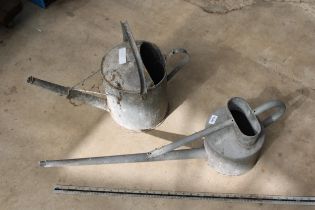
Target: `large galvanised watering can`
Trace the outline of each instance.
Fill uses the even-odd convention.
[[[219,172],[226,175],[239,175],[244,173],[254,166],[258,158],[265,139],[265,128],[280,118],[284,113],[286,108],[283,102],[276,100],[269,101],[253,110],[245,100],[241,98],[236,97],[229,100],[226,107],[221,108],[214,112],[209,118],[206,123],[206,128],[198,132],[172,143],[166,145],[147,153],[131,154],[114,156],[94,157],[74,159],[58,160],[50,160],[40,161],[40,166],[45,167],[55,167],[85,165],[109,164],[120,163],[145,162],[168,160],[191,159],[200,158],[208,160],[209,165]],[[196,149],[186,149],[174,150],[180,147],[202,138],[204,141],[204,146]],[[273,113],[262,121],[258,116],[262,113],[271,109],[275,109]]]
[[[111,49],[102,61],[101,68],[101,72],[103,76],[104,90],[106,97],[100,97],[100,95],[85,91],[48,82],[32,77],[28,78],[27,82],[66,96],[68,99],[82,101],[93,106],[110,112],[113,119],[120,125],[128,129],[137,131],[151,129],[157,126],[166,117],[168,109],[167,88],[167,83],[189,60],[189,55],[185,49],[174,49],[165,57],[160,50],[155,44],[145,41],[135,41],[127,22],[122,22],[123,42]],[[166,63],[174,54],[183,54],[182,60],[171,70],[167,70]]]

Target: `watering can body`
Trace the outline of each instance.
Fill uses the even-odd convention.
[[[228,175],[239,175],[244,173],[251,169],[256,164],[265,140],[265,128],[280,118],[285,113],[285,105],[281,101],[275,100],[268,101],[255,109],[252,109],[244,99],[238,97],[234,97],[228,101],[227,106],[219,109],[212,114],[208,119],[206,123],[206,128],[227,122],[231,122],[230,126],[227,126],[220,130],[204,137],[204,147],[207,154],[208,164],[221,174]],[[273,109],[277,110],[271,114],[266,119],[262,120],[257,116],[262,113]]]
[[[241,98],[236,97],[229,100],[226,107],[223,107],[214,112],[207,121],[206,127],[210,127],[228,121],[232,122],[231,126],[228,126],[214,133],[205,137],[204,145],[208,158],[208,164],[213,167],[217,171],[226,175],[239,175],[244,173],[253,167],[255,164],[265,140],[265,132],[264,127],[246,101]]]
[[[157,126],[166,117],[168,109],[167,87],[167,83],[169,79],[166,68],[166,58],[169,56],[164,56],[156,45],[152,43],[144,41],[135,41],[137,49],[140,53],[142,63],[147,74],[143,83],[146,87],[146,93],[141,93],[141,79],[138,75],[137,70],[136,59],[128,42],[123,42],[112,49],[106,56],[102,64],[102,71],[105,93],[107,97],[107,103],[108,109],[113,119],[120,125],[131,130],[142,130],[151,129]],[[120,49],[126,51],[125,63],[119,65],[119,53]],[[168,55],[174,54],[173,52]]]

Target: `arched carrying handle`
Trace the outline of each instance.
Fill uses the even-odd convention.
[[[137,64],[140,81],[140,94],[142,94],[142,95],[147,93],[147,85],[145,79],[145,69],[139,52],[135,41],[127,21],[121,23],[123,35],[123,41],[128,41],[130,45],[132,52],[135,58],[136,64]]]
[[[181,71],[182,67],[188,63],[190,59],[190,55],[189,54],[185,49],[179,48],[175,48],[170,51],[166,57],[166,62],[174,55],[180,53],[184,54],[185,56],[172,70],[168,73],[167,78],[168,82],[180,69]]]
[[[275,108],[276,108],[276,111],[275,111],[268,117],[262,121],[263,126],[266,127],[268,126],[279,119],[284,113],[286,109],[286,108],[285,104],[281,101],[277,100],[271,100],[261,105],[254,110],[254,112],[256,116],[270,109]]]

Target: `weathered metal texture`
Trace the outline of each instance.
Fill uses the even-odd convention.
[[[285,108],[284,104],[279,101],[270,101],[260,106],[253,111],[244,99],[236,97],[228,101],[227,107],[221,108],[219,109],[211,115],[207,122],[206,129],[172,143],[163,146],[148,153],[148,158],[158,157],[160,155],[165,154],[186,144],[199,139],[205,136],[204,146],[208,156],[208,160],[209,164],[222,174],[231,175],[239,175],[251,169],[256,162],[264,142],[265,135],[264,128],[269,125],[283,115]],[[274,107],[278,107],[278,110],[260,123],[259,119],[255,116]]]
[[[138,50],[143,44],[152,46],[152,50],[157,56],[154,60],[160,68],[158,69],[157,76],[160,81],[156,79],[156,84],[152,84],[151,79],[146,79],[144,84],[148,85],[145,94],[141,94],[141,85],[140,78],[137,73],[135,58],[131,52],[132,51],[129,44],[125,42],[120,44],[110,51],[107,55],[102,66],[102,72],[104,79],[105,92],[107,96],[107,102],[112,118],[120,125],[128,129],[139,131],[154,128],[166,117],[168,107],[167,88],[167,76],[165,66],[165,61],[159,49],[153,44],[147,42],[139,41],[138,40],[137,45]],[[127,62],[119,66],[117,53],[120,48],[126,48]]]
[[[153,89],[149,89],[145,96],[135,93],[131,93],[113,88],[111,86],[107,85],[105,90],[107,95],[107,102],[111,115],[115,122],[124,127],[128,129],[138,131],[142,130],[151,129],[155,127],[164,120],[167,114],[168,107],[167,90],[166,92],[167,81],[165,80]]]
[[[134,64],[132,64],[136,66],[135,70],[137,70],[140,82],[140,94],[146,94],[147,92],[148,87],[149,87],[154,84],[153,83],[152,79],[149,74],[148,76],[148,70],[150,69],[146,69],[144,66],[143,58],[140,54],[140,52],[137,46],[136,42],[134,38],[127,22],[121,22],[122,29],[123,35],[123,41],[127,40],[130,46],[133,55],[135,59]],[[124,55],[119,55],[119,57],[122,57],[125,61]],[[122,64],[124,63],[119,63]]]
[[[208,127],[203,130],[202,130],[184,138],[169,144],[163,146],[148,153],[148,158],[152,158],[157,157],[187,144],[202,138],[203,137],[209,135],[225,128],[234,124],[232,120],[229,120],[225,121],[221,122],[223,123],[219,123],[214,126]]]
[[[56,93],[62,96],[66,96],[68,100],[73,100],[83,102],[90,105],[106,111],[109,111],[106,103],[106,99],[90,94],[84,92],[84,90],[79,90],[53,83],[46,81],[30,76],[27,80],[28,83],[34,85],[38,86]]]
[[[121,22],[123,37],[123,42],[112,49],[108,53],[102,60],[101,71],[103,76],[105,93],[106,97],[99,97],[99,93],[91,92],[63,86],[32,77],[28,77],[28,82],[38,86],[60,94],[61,95],[66,95],[68,99],[78,100],[93,106],[110,112],[113,119],[120,125],[125,128],[137,131],[151,129],[157,126],[166,117],[168,108],[167,87],[167,83],[183,66],[189,62],[189,55],[187,51],[183,49],[174,49],[165,57],[160,50],[155,44],[145,41],[135,41],[127,22]],[[172,69],[166,69],[166,61],[174,55],[180,53],[186,56]]]
[[[127,23],[121,23],[123,32],[123,38],[124,42],[118,45],[108,52],[102,63],[102,72],[104,79],[105,90],[107,97],[107,103],[113,119],[120,125],[131,130],[137,131],[155,128],[166,117],[168,108],[167,87],[167,81],[179,71],[189,60],[189,56],[186,50],[180,49],[173,49],[167,58],[170,58],[173,54],[182,53],[187,56],[167,75],[166,62],[166,58],[155,44],[145,41],[135,41]],[[125,63],[119,63],[119,50],[124,49],[126,53]]]
[[[208,156],[203,148],[198,148],[194,149],[175,150],[160,156],[154,158],[148,159],[146,153],[130,154],[122,155],[108,156],[98,157],[82,158],[76,159],[54,160],[50,160],[40,161],[40,166],[45,167],[61,167],[70,166],[89,165],[110,164],[125,163],[146,162],[159,161],[172,160],[195,159],[204,159]]]
[[[146,89],[154,87],[155,85],[152,80],[145,67],[144,68],[144,72],[147,73],[143,75],[145,80],[142,82],[138,72],[138,69],[135,57],[132,52],[129,42],[122,42],[111,49],[106,55],[102,63],[102,71],[103,77],[105,82],[110,85],[114,88],[120,90],[126,91],[131,93],[135,93],[143,95],[145,93],[141,93],[142,84],[143,82]],[[159,66],[159,72],[163,78],[165,66],[165,61],[163,58],[163,56],[157,46],[152,44],[153,49],[155,54],[160,54],[160,57],[157,57],[157,62]],[[126,63],[122,64],[119,64],[119,49],[126,49]],[[141,41],[136,41],[136,46],[138,51],[140,51],[140,48],[143,43],[149,44],[149,42]],[[142,65],[143,67],[142,61],[140,61]]]
[[[265,135],[264,128],[279,119],[285,113],[285,105],[280,101],[270,101],[258,107],[253,111],[245,100],[241,98],[236,97],[229,100],[226,107],[218,109],[211,115],[206,124],[206,128],[200,131],[147,153],[132,154],[124,155],[83,158],[59,160],[50,160],[40,161],[40,166],[45,167],[55,167],[85,165],[108,164],[122,163],[145,162],[167,160],[199,158],[208,159],[209,165],[219,172],[226,175],[240,175],[251,169],[255,165],[264,142]],[[197,149],[174,150],[188,143],[204,138],[204,147]],[[260,120],[257,115],[269,110],[275,107],[277,110],[264,120]]]
[[[214,123],[210,121],[213,116],[216,116],[215,124],[220,124],[226,121],[233,120],[234,124],[216,132],[211,135],[206,136],[204,143],[205,149],[208,155],[208,163],[217,171],[226,175],[240,175],[248,171],[255,165],[264,142],[265,137],[264,124],[265,120],[261,122],[257,117],[255,112],[250,107],[244,99],[240,98],[233,98],[228,102],[227,107],[219,109],[211,115],[207,122],[206,127],[211,127]],[[282,102],[276,101],[272,101],[260,106],[258,115],[259,114],[274,107],[278,107],[277,113],[276,111],[268,119],[267,117],[268,125],[281,117],[285,110],[285,106]],[[271,122],[269,119],[273,119]]]

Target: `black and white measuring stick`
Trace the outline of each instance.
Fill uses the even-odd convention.
[[[55,185],[53,192],[60,194],[77,194],[92,195],[115,196],[140,197],[171,199],[201,200],[210,200],[214,201],[235,202],[255,203],[266,204],[275,204],[298,205],[315,205],[315,196],[291,196],[269,195],[245,194],[229,194],[217,193],[189,192],[167,191],[136,190],[126,189],[115,189],[99,187],[76,186],[68,185]]]

